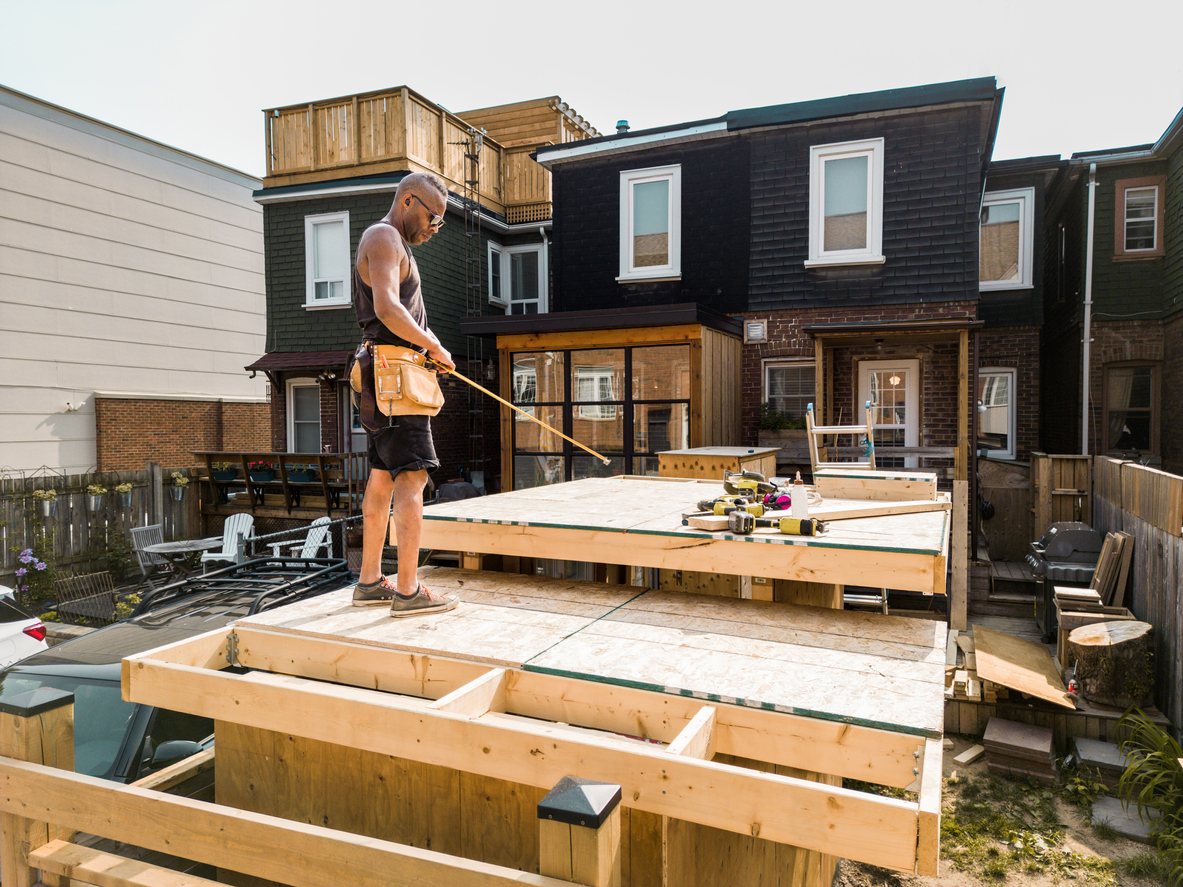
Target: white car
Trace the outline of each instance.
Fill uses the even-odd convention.
[[[45,624],[39,618],[32,616],[16,605],[9,596],[0,596],[0,667],[5,667],[33,654],[47,649]]]

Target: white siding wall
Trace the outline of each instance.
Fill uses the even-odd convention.
[[[249,379],[243,368],[264,353],[265,313],[262,208],[250,196],[262,184],[258,179],[0,87],[0,469],[31,471],[44,465],[70,473],[84,472],[95,466],[94,392],[254,401],[266,399],[265,378]]]

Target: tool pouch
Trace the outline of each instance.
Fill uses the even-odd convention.
[[[375,431],[384,425],[377,416],[423,415],[432,416],[439,414],[444,402],[436,373],[426,368],[426,355],[406,347],[365,342],[357,349],[350,371],[351,388],[359,394],[362,424],[368,430]]]

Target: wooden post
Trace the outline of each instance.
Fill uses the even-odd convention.
[[[538,805],[540,836],[540,874],[570,881],[590,887],[621,887],[621,817],[620,813],[621,787],[617,785],[564,776]]]
[[[14,759],[74,771],[73,694],[65,691],[41,689],[18,695],[0,704],[0,755]],[[72,833],[54,825],[6,813],[0,816],[0,882],[6,887],[29,887],[38,883],[37,870],[29,867],[27,860],[29,852],[56,838],[70,840]],[[55,876],[46,876],[45,884],[59,884]]]
[[[951,588],[948,602],[949,612],[949,628],[963,632],[967,627],[968,581],[968,480],[954,480],[951,541],[952,552],[952,565]]]

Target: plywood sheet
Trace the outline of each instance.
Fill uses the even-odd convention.
[[[619,586],[443,568],[424,568],[420,575],[434,590],[458,592],[462,604],[450,613],[399,620],[391,619],[384,608],[352,608],[350,588],[241,620],[236,624],[334,641],[367,644],[625,685],[927,735],[941,733],[946,637],[943,624],[930,621],[775,603],[643,590]]]
[[[973,627],[978,675],[982,678],[1074,710],[1075,705],[1067,693],[1056,666],[1047,650],[1043,645],[988,629],[976,623]]]
[[[403,619],[391,619],[387,607],[353,608],[351,587],[240,620],[240,624],[331,640],[339,640],[417,652],[427,652],[504,666],[519,667],[541,652],[637,595],[637,589],[514,575],[429,567],[420,569],[420,578],[435,591],[458,594],[461,602],[457,609],[447,613]]]

